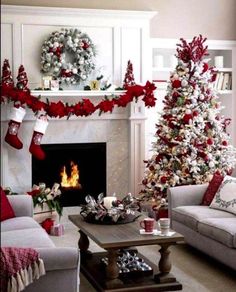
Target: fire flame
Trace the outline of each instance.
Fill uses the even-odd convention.
[[[81,184],[79,182],[79,172],[78,165],[72,161],[70,162],[71,170],[70,176],[68,176],[66,170],[66,166],[63,166],[61,173],[60,172],[61,178],[61,186],[67,188],[81,188]]]

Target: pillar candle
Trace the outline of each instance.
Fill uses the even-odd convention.
[[[116,200],[116,198],[115,197],[107,196],[108,197],[104,197],[103,202],[104,200],[104,207],[108,208],[106,209],[111,209],[112,205],[112,202]]]
[[[154,58],[154,65],[153,63],[154,67],[160,68],[163,68],[164,64],[164,59],[162,55],[155,55]]]
[[[214,61],[215,67],[218,68],[223,68],[224,66],[224,57],[222,56],[215,56]]]

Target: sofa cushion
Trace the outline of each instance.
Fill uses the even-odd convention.
[[[220,218],[211,218],[203,219],[198,225],[198,231],[203,235],[211,238],[222,243],[227,246],[236,248],[236,218],[234,215],[234,218],[224,218],[223,220]]]
[[[41,228],[41,227],[33,218],[29,217],[15,217],[1,222],[1,230],[2,232],[7,231],[17,230],[21,229],[36,228]]]
[[[1,196],[0,200],[1,200],[0,204],[1,210],[1,219],[0,217],[1,222],[7,219],[15,217],[15,214],[13,209],[10,204],[6,195],[3,189],[0,186],[0,196]]]
[[[209,206],[211,203],[222,182],[224,178],[224,176],[220,174],[216,173],[213,176],[212,180],[210,181],[206,191],[203,196],[202,203],[200,204],[207,206]]]
[[[3,232],[1,234],[1,246],[22,247],[38,248],[45,247],[55,247],[54,243],[53,243],[44,229],[40,228],[27,228],[29,229],[15,230]]]
[[[208,206],[180,206],[173,209],[172,210],[172,220],[178,221],[179,222],[197,231],[198,229],[198,222],[208,218],[235,218],[235,215],[222,211],[209,208]]]
[[[223,181],[214,198],[210,206],[210,208],[218,209],[221,210],[232,213],[236,215],[236,178],[230,176],[226,176]]]

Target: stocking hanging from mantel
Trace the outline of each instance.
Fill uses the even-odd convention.
[[[45,154],[40,145],[41,143],[42,138],[46,131],[48,124],[47,115],[42,115],[38,117],[35,124],[33,135],[31,141],[30,148],[29,146],[29,151],[36,159],[40,160],[44,160],[46,155]]]
[[[23,145],[23,144],[19,138],[18,137],[18,132],[23,119],[26,113],[26,111],[23,107],[19,106],[19,107],[14,106],[11,110],[10,115],[10,121],[8,125],[8,129],[7,133],[5,137],[5,141],[11,146],[16,149],[22,149]]]

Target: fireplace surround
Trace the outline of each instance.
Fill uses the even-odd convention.
[[[54,118],[50,119],[48,128],[42,140],[42,144],[61,144],[96,143],[106,143],[106,194],[111,195],[114,193],[121,198],[129,192],[135,195],[139,192],[144,171],[145,147],[145,121],[146,119],[143,102],[132,103],[127,108],[116,108],[111,115],[109,112],[100,116],[98,112],[90,116],[77,118],[72,116],[69,120]],[[35,122],[35,117],[32,112],[28,109],[19,131],[19,137],[23,143],[23,149],[19,150],[14,149],[4,142],[4,137],[6,133],[9,119],[10,105],[2,105],[1,139],[2,143],[1,152],[1,182],[4,187],[10,187],[16,192],[22,193],[32,189],[32,157],[29,151],[29,148]],[[76,92],[63,91],[59,93],[61,100],[72,102],[84,96],[85,92],[79,93],[72,98],[70,95]],[[95,102],[103,97],[99,92],[89,93]],[[49,92],[43,92],[41,99],[52,98]],[[33,90],[31,94],[36,94]]]

